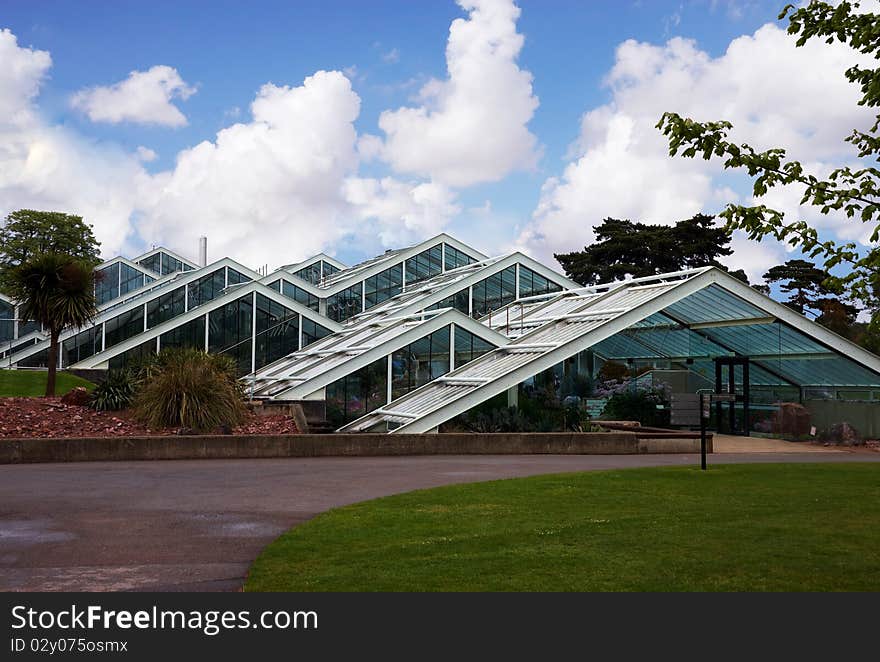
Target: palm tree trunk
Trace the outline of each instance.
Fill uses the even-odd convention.
[[[59,332],[54,329],[50,331],[50,346],[48,352],[48,370],[45,397],[52,397],[55,395],[56,381],[56,374],[58,358]]]

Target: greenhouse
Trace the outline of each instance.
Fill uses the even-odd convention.
[[[675,426],[677,404],[701,392],[732,393],[734,402],[719,403],[712,411],[712,427],[728,433],[806,437],[820,435],[845,422],[867,437],[880,435],[880,359],[717,268],[710,267],[586,287],[521,253],[489,257],[444,234],[409,247],[389,251],[350,267],[326,253],[270,271],[255,271],[227,257],[202,265],[161,247],[131,259],[118,257],[99,265],[95,284],[100,313],[90,326],[63,333],[58,367],[80,370],[107,370],[136,365],[143,357],[169,347],[195,347],[233,357],[251,398],[268,402],[319,403],[328,422],[342,431],[430,432],[473,428],[479,416],[501,418],[524,429],[566,429],[594,418],[619,416]],[[44,368],[49,338],[34,324],[20,320],[15,303],[0,294],[0,360],[6,368]],[[618,406],[624,401],[640,404],[641,413]]]

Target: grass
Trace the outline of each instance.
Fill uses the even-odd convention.
[[[403,494],[334,509],[282,535],[255,560],[245,586],[245,591],[875,591],[880,589],[880,464],[840,464],[716,465],[706,472],[691,468],[638,469],[554,475],[446,487]]]
[[[0,397],[26,397],[43,396],[45,392],[47,375],[47,371],[18,370],[0,369]],[[58,371],[56,382],[56,394],[63,395],[75,387],[84,385],[89,391],[95,387],[93,383],[69,373]]]

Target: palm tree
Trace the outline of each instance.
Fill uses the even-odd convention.
[[[55,395],[56,372],[58,361],[59,335],[67,328],[81,328],[97,315],[97,307],[94,292],[95,274],[91,266],[69,255],[57,253],[44,253],[9,269],[7,282],[8,294],[19,303],[20,318],[24,321],[37,321],[50,334],[50,346],[48,352],[48,370],[46,392],[47,397]]]

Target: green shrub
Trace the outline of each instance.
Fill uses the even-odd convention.
[[[100,411],[112,411],[124,409],[130,406],[136,393],[138,385],[137,376],[129,370],[114,370],[109,372],[106,380],[98,384],[92,392],[89,406],[93,409]]]
[[[196,431],[208,431],[220,426],[234,426],[242,422],[246,412],[241,384],[237,378],[235,364],[229,357],[208,354],[200,350],[188,348],[176,348],[163,351],[155,362],[143,371],[145,377],[135,400],[135,418],[152,428],[179,427],[190,428]]]

